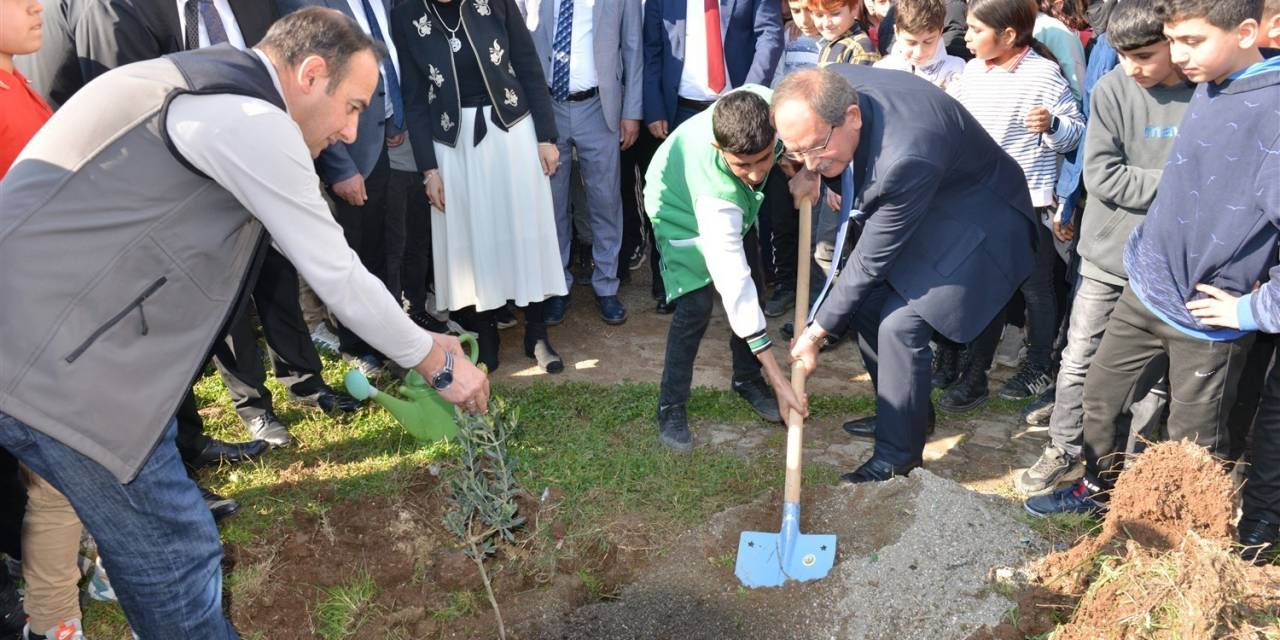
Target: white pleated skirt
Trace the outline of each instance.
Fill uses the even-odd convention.
[[[560,254],[549,178],[542,173],[533,119],[529,115],[505,133],[487,119],[487,134],[477,147],[473,142],[475,117],[490,118],[491,107],[461,109],[457,147],[433,143],[445,194],[446,213],[433,207],[431,214],[435,296],[439,310],[455,310],[474,305],[480,311],[494,309],[513,299],[520,306],[567,293]]]

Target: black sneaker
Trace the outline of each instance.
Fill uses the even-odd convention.
[[[659,407],[658,414],[659,442],[663,445],[671,449],[681,452],[689,451],[693,446],[692,438],[688,425],[686,410],[684,405],[668,405]]]
[[[766,317],[779,317],[784,315],[788,310],[794,306],[796,298],[796,292],[792,288],[785,286],[780,286],[775,288],[770,297],[764,305],[763,312]]]
[[[1280,537],[1280,524],[1261,520],[1242,518],[1238,527],[1239,542],[1242,547],[1239,553],[1244,560],[1256,564],[1264,564],[1274,561],[1279,557],[1278,553],[1277,542]]]
[[[496,325],[499,330],[503,330],[511,328],[517,325],[518,321],[514,313],[509,305],[504,305],[495,309],[494,318]]]
[[[449,328],[445,322],[439,320],[430,314],[424,311],[409,313],[409,318],[416,324],[426,330],[437,333],[449,333]]]
[[[632,271],[640,269],[645,263],[648,256],[649,250],[647,237],[642,242],[635,247],[628,258],[627,263],[627,270]]]
[[[1032,427],[1045,427],[1049,426],[1055,403],[1056,388],[1051,386],[1040,394],[1023,410],[1022,417],[1025,424]]]
[[[1036,396],[1048,389],[1054,382],[1050,374],[1049,367],[1028,362],[1023,364],[1019,371],[1000,388],[998,393],[1001,398],[1012,400],[1019,400]]]
[[[1057,483],[1075,464],[1075,459],[1066,452],[1050,443],[1035,463],[1018,477],[1015,482],[1016,489],[1026,495],[1038,495],[1053,489]]]
[[[939,344],[935,350],[932,366],[933,373],[931,382],[934,388],[944,390],[948,389],[956,383],[960,376],[960,347],[943,344]]]
[[[1023,502],[1025,510],[1034,517],[1043,517],[1054,514],[1071,513],[1099,516],[1106,512],[1105,504],[1098,502],[1083,480],[1072,485],[1067,486],[1052,493],[1044,495],[1032,497]]]
[[[731,385],[734,391],[750,404],[753,410],[764,420],[775,423],[781,423],[782,419],[775,395],[762,377],[741,382],[734,381]]]
[[[960,380],[944,393],[937,402],[938,408],[946,412],[959,413],[975,409],[979,407],[989,399],[988,380],[985,372],[971,368],[961,376]]]

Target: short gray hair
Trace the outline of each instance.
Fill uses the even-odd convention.
[[[842,125],[849,107],[858,103],[857,91],[843,76],[827,68],[812,68],[797,71],[785,76],[774,91],[772,97],[772,104],[775,117],[778,106],[790,100],[803,100],[811,110],[828,124],[834,127]]]

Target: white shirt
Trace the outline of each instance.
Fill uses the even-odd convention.
[[[381,0],[368,0],[375,14],[388,55],[390,61],[399,81],[400,70],[398,64],[397,51],[389,29],[387,13]],[[363,30],[372,37],[372,32],[369,26],[363,6],[362,0],[347,0],[350,9],[356,20]],[[385,65],[380,64],[379,69],[384,88],[385,96],[384,100],[386,117],[390,119],[394,112],[394,108],[386,76]]]
[[[747,338],[765,330],[766,324],[743,245],[743,210],[735,204],[717,198],[704,197],[694,200],[694,211],[698,226],[696,245],[703,256],[714,287],[720,295],[732,330],[738,337]]]
[[[176,149],[193,165],[235,196],[265,226],[276,246],[344,325],[404,368],[418,365],[432,348],[433,338],[411,321],[381,281],[367,271],[345,239],[322,196],[312,160],[299,127],[287,113],[263,100],[231,94],[196,95],[184,94],[172,100],[166,127]],[[267,66],[277,90],[282,90],[275,69],[261,52],[254,50]]]
[[[213,0],[213,5],[217,10],[229,43],[237,48],[244,49],[246,45],[231,8],[227,0]],[[186,15],[185,6],[188,0],[177,0],[179,27],[179,33],[185,38],[186,30]],[[199,48],[207,47],[211,45],[204,20],[200,20],[198,27]],[[182,45],[186,47],[185,39]]]
[[[593,6],[598,0],[574,0],[570,50],[570,61],[569,92],[574,93],[591,89],[598,86],[593,47]],[[556,0],[553,4],[553,27],[558,24],[558,18],[562,0]],[[553,33],[552,43],[557,35]]]
[[[714,100],[731,89],[727,67],[725,71],[725,86],[723,92],[716,92],[710,88],[708,77],[707,48],[704,7],[704,0],[687,0],[685,51],[685,58],[677,95],[693,100],[706,101]],[[723,43],[723,29],[721,33]]]

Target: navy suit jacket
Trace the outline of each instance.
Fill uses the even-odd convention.
[[[374,168],[386,144],[387,130],[387,116],[385,106],[385,86],[380,72],[377,86],[368,107],[359,115],[356,140],[349,144],[339,141],[323,150],[315,162],[318,175],[326,185],[331,185],[351,177],[358,173],[367,178]],[[355,19],[347,0],[278,0],[282,16],[308,6],[318,6],[337,10]],[[382,0],[384,10],[389,11],[392,0]],[[392,37],[389,30],[382,34],[385,40]]]
[[[858,91],[862,120],[860,139],[853,160],[856,194],[853,207],[868,215],[855,248],[814,319],[826,331],[843,331],[870,291],[885,282],[908,301],[909,307],[945,337],[961,343],[973,340],[1009,300],[1015,290],[1031,273],[1037,221],[1022,170],[958,102],[930,83],[905,72],[842,64],[829,67],[849,80]]]
[[[719,0],[724,53],[730,87],[737,87],[747,83],[770,85],[784,46],[779,0]],[[643,37],[644,59],[644,85],[643,100],[644,119],[647,124],[659,120],[673,121],[675,117],[679,84],[684,64],[687,0],[645,0]]]

